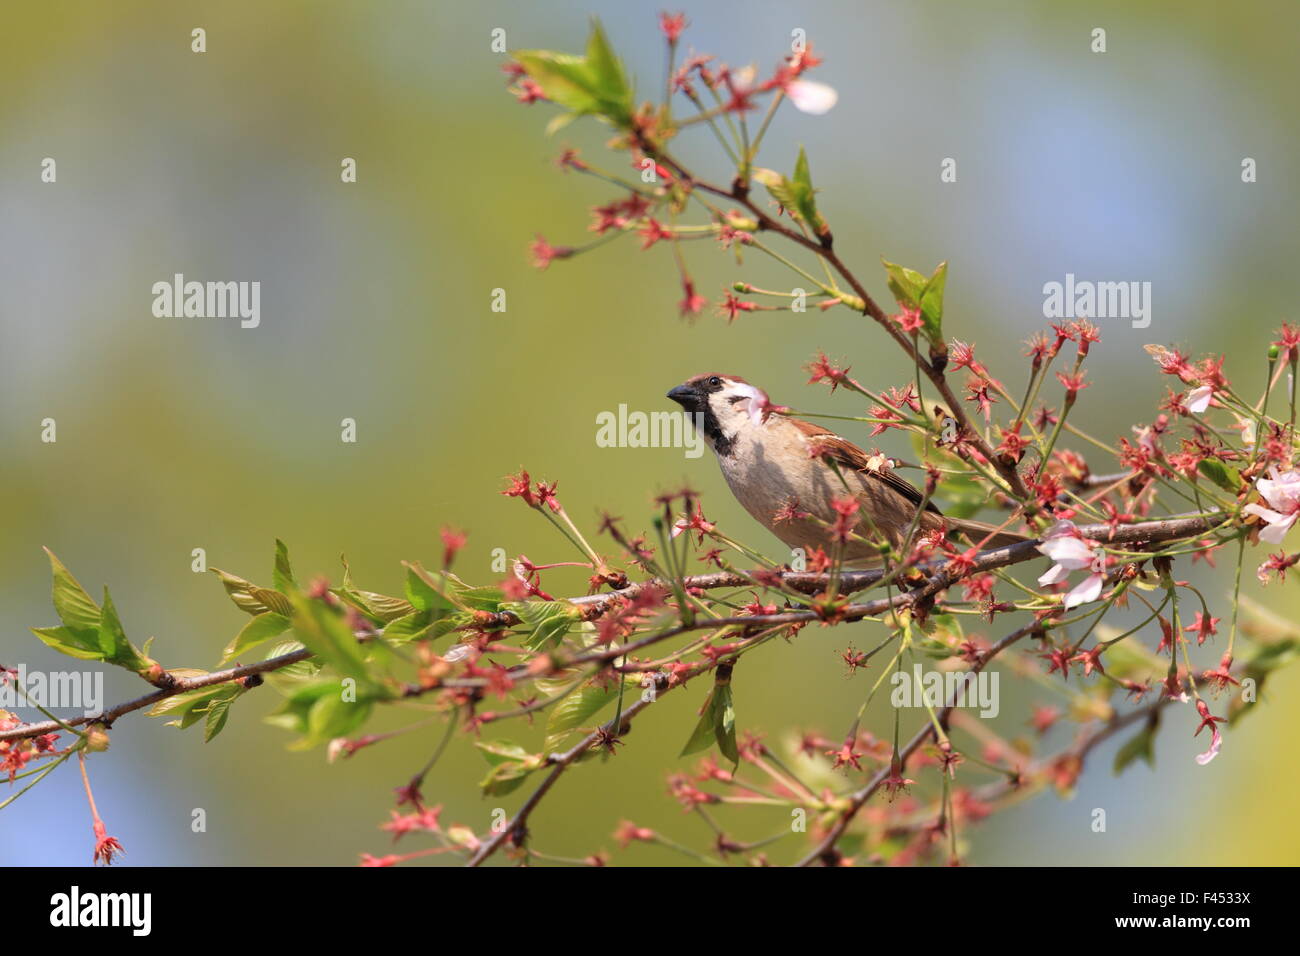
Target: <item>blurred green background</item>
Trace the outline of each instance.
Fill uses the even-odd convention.
[[[909,374],[875,328],[845,311],[680,320],[670,251],[623,242],[539,274],[524,253],[537,231],[559,244],[584,241],[588,208],[613,192],[552,165],[566,143],[596,158],[606,131],[579,122],[547,142],[548,105],[520,106],[506,93],[489,31],[504,28],[510,46],[580,50],[589,13],[599,14],[646,97],[660,88],[663,54],[653,7],[620,3],[66,2],[9,4],[0,45],[0,503],[0,661],[44,670],[68,666],[26,631],[53,622],[45,544],[93,591],[109,582],[129,634],[168,665],[212,666],[243,620],[212,576],[191,573],[191,549],[205,547],[210,565],[266,580],[275,536],[289,542],[299,576],[336,575],[344,551],[361,586],[398,593],[402,558],[436,562],[442,522],[471,532],[458,571],[486,583],[494,547],[542,561],[571,557],[545,524],[496,492],[519,465],[558,483],[566,507],[592,531],[602,508],[642,525],[652,493],[689,479],[713,520],[764,549],[776,546],[731,500],[710,457],[687,461],[679,450],[596,448],[594,415],[605,409],[665,409],[665,389],[702,370],[739,373],[797,409],[862,415],[853,399],[805,387],[801,366],[821,347],[871,384],[901,383]],[[1094,351],[1079,424],[1109,438],[1150,417],[1165,388],[1140,346],[1156,341],[1227,354],[1233,379],[1257,388],[1270,331],[1293,313],[1300,31],[1291,3],[786,3],[692,4],[688,45],[766,70],[788,51],[791,29],[806,30],[841,101],[825,118],[782,111],[760,163],[786,170],[803,142],[841,253],[884,299],[878,255],[924,269],[949,260],[948,326],[1017,390],[1025,372],[1018,343],[1042,325],[1042,284],[1065,276],[1153,282],[1153,325],[1143,332],[1111,319]],[[407,738],[328,767],[321,752],[287,753],[285,735],[260,720],[278,701],[269,688],[242,701],[214,744],[137,715],[118,724],[110,757],[92,761],[99,805],[129,864],[352,864],[360,851],[384,852],[391,789],[422,763],[435,740]],[[1283,750],[1300,712],[1300,675],[1287,672],[1206,769],[1194,765],[1191,709],[1168,718],[1154,773],[1142,764],[1111,778],[1109,748],[1097,755],[1072,801],[1044,797],[971,833],[976,863],[1286,864],[1300,858],[1293,794],[1300,772]],[[566,777],[532,820],[538,850],[577,856],[600,848],[623,817],[704,846],[711,836],[667,796],[664,783],[706,688],[668,697],[607,768],[587,764]],[[740,724],[778,738],[796,726],[842,734],[867,684],[846,681],[835,650],[869,641],[873,625],[805,634],[747,659],[736,685]],[[70,765],[0,815],[0,864],[89,863],[91,826]],[[198,280],[261,280],[263,323],[153,318],[151,284],[179,272]],[[486,764],[462,736],[425,788],[450,819],[485,828],[492,808],[521,798],[481,800],[475,785]],[[685,248],[699,288],[714,299],[732,279],[786,281],[754,256],[743,270],[703,244]],[[724,172],[703,129],[684,135],[681,149],[701,171]],[[1020,734],[1029,699],[1008,692],[998,729]],[[109,702],[141,692],[131,675],[110,673]],[[1288,584],[1262,594],[1284,616],[1297,608]],[[635,846],[621,862],[677,862],[663,850]],[[750,837],[775,825],[733,813],[723,818]],[[550,573],[549,591],[581,592],[580,576]],[[1091,807],[1108,808],[1108,833],[1090,832]],[[341,418],[358,420],[358,444],[339,442]],[[942,158],[957,158],[958,183],[939,184]],[[339,183],[341,158],[357,159],[359,182]],[[42,158],[57,159],[58,184],[39,182]],[[1108,53],[1089,52],[1091,29],[1108,30]],[[1259,183],[1239,181],[1244,156],[1258,160]],[[58,420],[57,444],[38,440],[44,417]],[[207,53],[190,53],[190,30],[207,29]],[[508,312],[489,311],[492,289],[507,289]],[[207,810],[208,832],[189,831],[194,807]],[[1207,581],[1222,603],[1227,578]]]

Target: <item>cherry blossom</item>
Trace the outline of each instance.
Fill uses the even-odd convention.
[[[1054,561],[1053,567],[1038,578],[1038,583],[1043,586],[1058,584],[1066,580],[1071,571],[1092,568],[1092,573],[1065,595],[1064,606],[1066,610],[1095,600],[1100,596],[1105,574],[1098,567],[1100,560],[1088,543],[1081,537],[1072,521],[1059,521],[1047,533],[1036,549]]]
[[[1292,469],[1281,473],[1275,465],[1269,470],[1270,478],[1261,478],[1256,481],[1256,489],[1269,506],[1265,507],[1257,503],[1248,504],[1242,510],[1246,513],[1256,515],[1264,520],[1265,526],[1260,532],[1260,540],[1279,545],[1300,515],[1300,473]]]

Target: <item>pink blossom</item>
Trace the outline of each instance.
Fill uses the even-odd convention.
[[[1054,565],[1037,580],[1041,587],[1065,582],[1071,571],[1091,568],[1093,572],[1065,595],[1064,606],[1067,610],[1079,605],[1096,600],[1100,595],[1104,580],[1104,565],[1070,520],[1058,521],[1047,533],[1036,549],[1053,561]]]
[[[791,82],[785,86],[785,93],[796,108],[805,113],[813,115],[823,115],[836,105],[838,97],[837,91],[825,83],[799,79]]]
[[[1222,735],[1217,727],[1212,727],[1212,738],[1210,747],[1204,753],[1198,754],[1195,758],[1198,764],[1203,766],[1207,764],[1217,756],[1221,747]]]
[[[1275,465],[1269,472],[1271,478],[1261,478],[1256,481],[1256,489],[1269,506],[1265,507],[1257,503],[1248,504],[1242,511],[1262,518],[1266,524],[1259,536],[1261,540],[1274,544],[1279,544],[1300,515],[1300,472],[1293,470],[1280,473]]]
[[[1209,385],[1202,385],[1190,391],[1187,398],[1186,406],[1189,411],[1195,414],[1204,413],[1209,406],[1213,396],[1213,388]]]

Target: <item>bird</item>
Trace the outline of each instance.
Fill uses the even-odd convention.
[[[1023,541],[1027,538],[978,521],[947,517],[916,488],[889,469],[883,456],[872,456],[851,442],[819,425],[776,412],[765,391],[734,375],[700,374],[671,389],[665,396],[683,408],[714,453],[730,490],[745,510],[786,545],[807,555],[819,547],[833,555],[830,528],[839,515],[834,504],[850,495],[858,503],[856,536],[843,544],[842,561],[862,568],[880,564],[883,559],[877,540],[882,535],[896,553],[901,552],[918,509],[924,504],[914,537],[938,530],[945,534],[957,534],[984,548],[997,548]],[[800,518],[803,511],[819,521]]]

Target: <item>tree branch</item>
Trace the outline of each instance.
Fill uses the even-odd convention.
[[[263,661],[189,678],[177,678],[172,686],[118,705],[96,717],[76,717],[64,722],[72,726],[99,723],[109,727],[117,718],[178,694],[258,674],[274,671],[312,657],[310,652],[304,649]],[[817,610],[793,610],[775,614],[699,619],[629,643],[580,656],[567,662],[569,666],[592,663],[606,664],[639,649],[688,631],[729,626],[756,627],[810,623],[823,619]],[[1119,525],[1113,531],[1105,522],[1078,527],[1083,536],[1118,544],[1160,543],[1200,535],[1226,522],[1226,515],[1173,516],[1148,522]],[[961,578],[945,570],[939,561],[917,566],[932,574],[922,586],[884,598],[843,606],[838,619],[851,622],[913,604],[942,591]],[[978,573],[1038,558],[1037,539],[1028,540],[978,553],[968,573]],[[615,593],[569,598],[568,602],[586,609],[586,618],[595,619],[622,603],[615,598],[631,597],[650,586],[666,588],[669,582],[654,579],[637,583]],[[686,586],[704,588],[753,586],[753,579],[742,572],[722,572],[685,578]],[[833,575],[829,573],[784,572],[780,580],[795,590],[810,594],[826,587]],[[26,739],[62,729],[57,721],[24,724],[0,733],[0,741]],[[882,571],[841,571],[841,594],[864,589],[879,581]],[[446,681],[424,690],[486,686],[483,677]],[[508,611],[498,615],[501,627],[519,624],[519,617]],[[507,672],[516,680],[532,679],[526,664]]]

